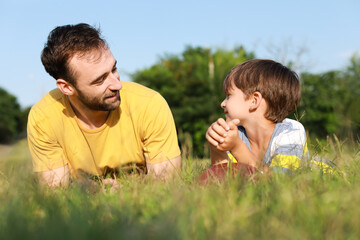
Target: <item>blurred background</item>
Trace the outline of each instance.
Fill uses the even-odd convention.
[[[56,87],[55,82],[45,71],[40,60],[40,54],[50,31],[57,26],[83,22],[100,27],[117,61],[121,79],[125,81],[136,81],[160,92],[168,102],[174,115],[183,152],[190,156],[207,157],[208,151],[204,136],[206,130],[210,123],[223,115],[220,104],[224,96],[222,90],[222,82],[228,71],[237,64],[252,58],[269,58],[280,62],[296,71],[302,79],[302,101],[296,112],[290,116],[301,121],[312,137],[320,140],[333,135],[349,141],[359,141],[360,113],[357,104],[360,100],[360,31],[357,30],[360,22],[360,2],[356,0],[335,1],[330,0],[309,1],[268,1],[264,0],[250,1],[188,1],[101,1],[54,1],[36,0],[32,1],[0,0],[0,21],[2,22],[0,44],[0,142],[7,143],[26,135],[25,130],[27,115],[30,107],[49,91]]]

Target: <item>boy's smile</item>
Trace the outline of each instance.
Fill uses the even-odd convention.
[[[249,101],[251,99],[246,99],[246,97],[244,93],[232,83],[230,88],[227,92],[226,94],[226,98],[224,100],[221,104],[221,106],[224,110],[225,116],[226,116],[226,120],[239,119],[241,120],[245,118],[249,112],[249,108],[250,106]]]

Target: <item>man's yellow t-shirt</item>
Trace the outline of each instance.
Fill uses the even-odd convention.
[[[175,126],[172,114],[164,98],[158,93],[141,85],[131,82],[122,82],[123,87],[120,91],[121,103],[119,108],[111,112],[105,124],[97,129],[87,129],[81,125],[71,107],[67,97],[57,89],[52,90],[33,106],[29,114],[28,127],[28,139],[30,151],[33,159],[34,172],[47,171],[68,165],[71,173],[75,177],[84,172],[93,175],[104,175],[108,169],[120,169],[134,163],[141,168],[145,169],[146,163],[160,163],[176,157],[180,155]]]

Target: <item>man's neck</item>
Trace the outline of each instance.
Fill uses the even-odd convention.
[[[106,121],[110,113],[110,111],[98,111],[92,110],[77,101],[75,101],[69,97],[69,101],[70,105],[72,108],[79,121],[85,128],[90,129],[96,129],[102,126]]]

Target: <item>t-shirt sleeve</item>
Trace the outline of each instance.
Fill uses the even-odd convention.
[[[280,135],[276,137],[276,139],[271,147],[273,148],[273,154],[271,158],[271,163],[269,167],[277,171],[291,172],[292,171],[300,168],[304,159],[304,156],[308,154],[306,142],[306,133],[302,125],[298,122],[294,122],[288,125],[287,128],[283,129]]]
[[[142,132],[142,138],[144,145],[144,155],[147,163],[157,163],[164,162],[168,160],[172,159],[180,155],[180,151],[178,143],[175,125],[173,117],[169,107],[166,101],[160,94],[155,94],[147,104],[146,108],[144,111],[144,115],[141,120]]]
[[[40,172],[47,171],[61,167],[66,165],[67,161],[65,156],[61,147],[56,139],[54,132],[47,118],[40,110],[32,109],[29,114],[27,129],[29,149],[32,157],[33,166],[34,172]]]

